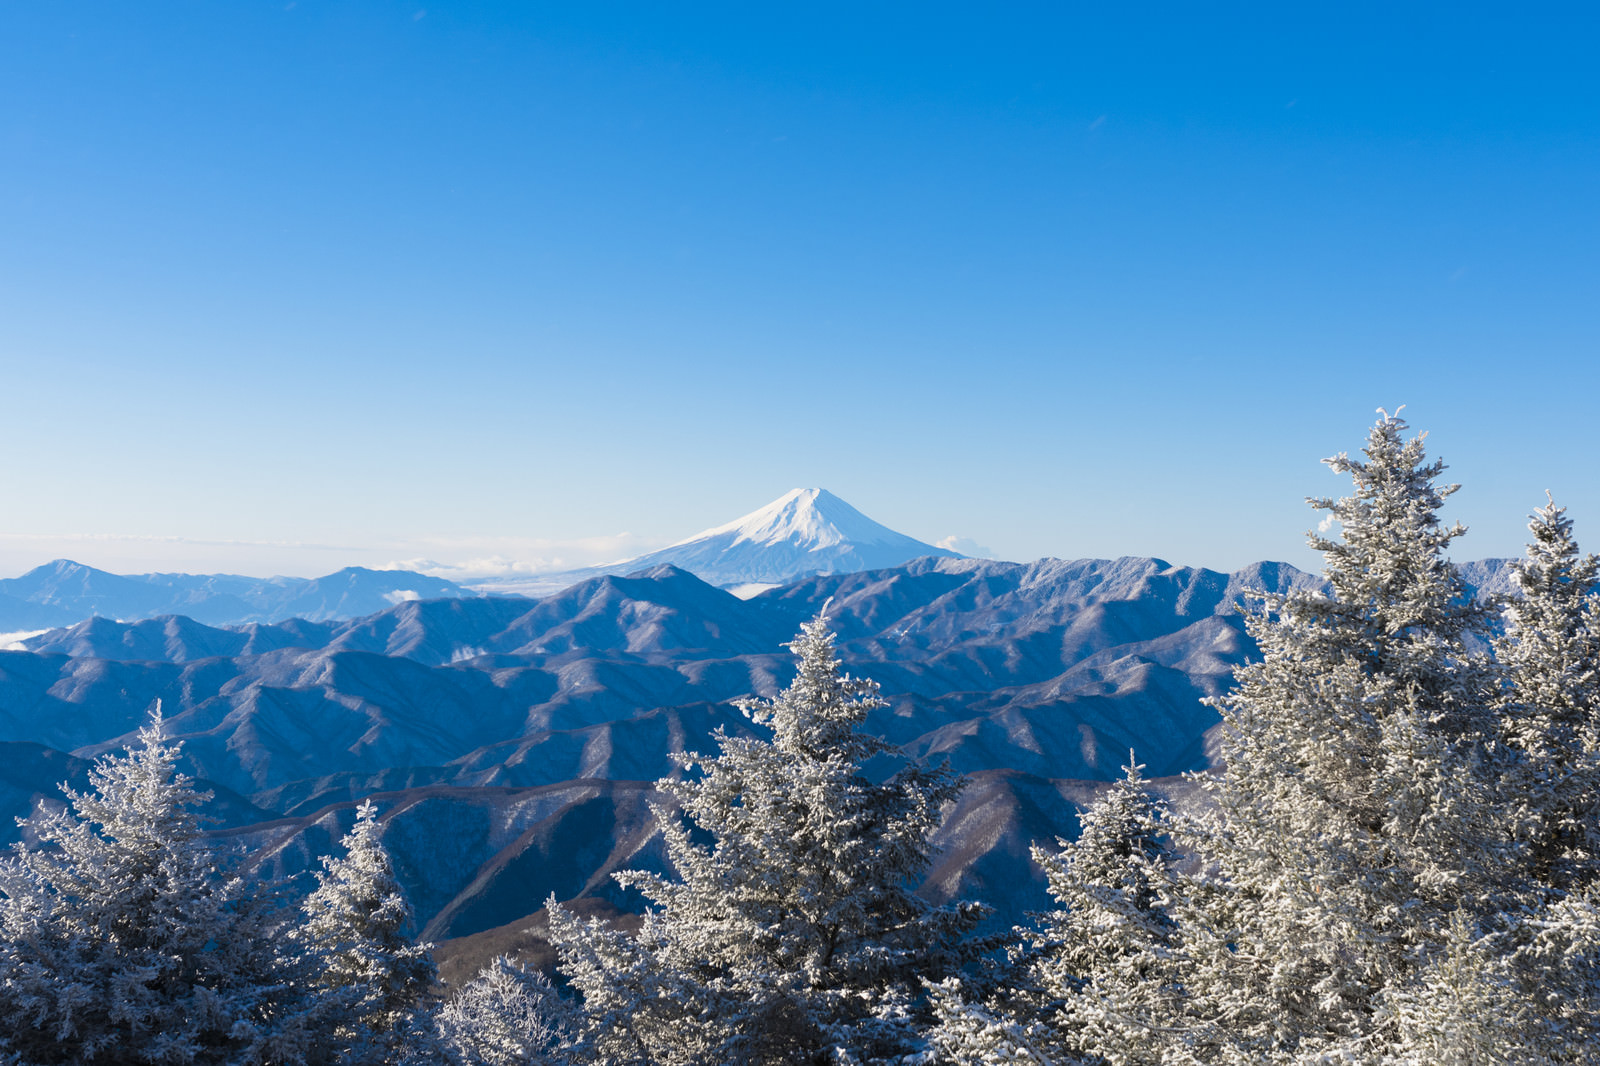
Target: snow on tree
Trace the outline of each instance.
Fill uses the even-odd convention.
[[[314,983],[330,992],[347,1015],[341,1032],[353,1055],[382,1056],[399,1035],[437,976],[429,945],[416,944],[406,935],[414,916],[395,876],[388,853],[382,844],[376,806],[370,800],[359,806],[354,826],[341,842],[343,857],[323,857],[324,870],[317,873],[318,887],[302,902],[303,922],[294,934],[315,974]],[[370,1044],[364,1052],[353,1050]]]
[[[743,700],[737,705],[754,722],[771,730],[772,740],[717,733],[717,757],[681,756],[683,768],[701,774],[659,783],[682,804],[680,814],[657,811],[678,881],[636,871],[618,876],[622,884],[638,886],[652,906],[634,940],[553,912],[552,933],[566,974],[583,995],[592,1035],[610,1041],[619,1062],[628,1041],[644,1062],[793,1062],[865,1060],[911,1049],[922,978],[940,979],[976,953],[969,934],[985,913],[976,903],[934,907],[913,892],[931,862],[930,835],[961,786],[949,771],[908,766],[880,784],[863,776],[863,763],[896,749],[859,729],[869,712],[884,705],[874,683],[841,673],[832,635],[821,617],[806,624],[791,647],[799,661],[796,679],[774,700]]]
[[[1494,952],[1499,938],[1485,935],[1477,923],[1462,911],[1451,917],[1441,949],[1433,954],[1418,979],[1387,998],[1396,1019],[1394,1045],[1385,1049],[1383,1061],[1398,1066],[1518,1066],[1525,1063],[1558,1063],[1559,1041],[1551,1042],[1539,1027],[1526,1024],[1522,1000],[1504,978],[1504,959]]]
[[[1163,1040],[1155,1039],[1183,1012],[1185,979],[1180,931],[1172,912],[1180,909],[1182,888],[1168,842],[1165,811],[1148,790],[1131,755],[1124,777],[1080,815],[1081,831],[1075,842],[1060,841],[1056,852],[1035,846],[1032,857],[1044,869],[1057,909],[1043,916],[1038,929],[1024,932],[1025,950],[1018,953],[1023,975],[1023,994],[1008,998],[1013,1013],[1029,1021],[1035,1041],[1065,1060],[1124,1064],[1158,1062]]]
[[[561,971],[582,998],[581,1027],[574,1054],[581,1061],[633,1066],[694,1066],[725,1061],[724,1050],[733,1043],[748,1003],[724,982],[708,980],[675,965],[678,954],[668,918],[655,911],[647,912],[635,937],[595,920],[584,922],[557,905],[553,897],[548,901],[550,941],[559,951]]]
[[[1557,1062],[1565,1047],[1600,1038],[1599,942],[1593,921],[1593,901],[1600,888],[1600,599],[1593,590],[1600,563],[1593,555],[1579,556],[1570,521],[1553,500],[1533,515],[1527,557],[1512,564],[1512,578],[1520,595],[1506,604],[1506,630],[1495,646],[1508,680],[1500,706],[1500,732],[1506,755],[1500,790],[1506,819],[1518,849],[1521,904],[1517,923],[1503,937],[1511,945],[1501,968],[1518,994],[1515,1002],[1529,1019],[1538,1019],[1547,1035],[1542,1057]]]
[[[1526,931],[1533,934],[1518,945],[1508,961],[1517,997],[1512,1006],[1528,1007],[1523,1018],[1532,1017],[1519,1027],[1523,1033],[1533,1031],[1539,1042],[1526,1041],[1540,1052],[1523,1060],[1553,1063],[1593,1063],[1595,1046],[1600,1043],[1600,886],[1591,885],[1580,893],[1562,896],[1543,906],[1525,920]]]
[[[950,978],[930,987],[936,1022],[927,1034],[927,1050],[909,1059],[916,1066],[1053,1066],[1059,1061],[1038,1050],[1023,1027],[1003,1014],[965,1000],[959,979]]]
[[[241,881],[219,868],[220,855],[205,840],[195,808],[209,798],[175,770],[181,748],[164,742],[159,709],[129,754],[99,759],[90,775],[92,790],[83,794],[64,787],[67,809],[39,812],[23,823],[38,844],[17,846],[0,867],[0,1011],[6,1022],[0,1045],[22,1063],[247,1063],[309,1060],[313,1055],[313,1010],[292,984],[292,969],[275,951],[277,924]]]
[[[1185,845],[1215,863],[1210,913],[1184,934],[1193,972],[1184,1026],[1226,1025],[1219,1060],[1306,1061],[1350,1047],[1394,1047],[1401,1024],[1396,998],[1411,994],[1447,947],[1457,910],[1485,920],[1502,904],[1508,857],[1487,754],[1495,678],[1481,647],[1489,620],[1443,552],[1465,529],[1441,524],[1437,511],[1457,486],[1437,483],[1444,464],[1426,461],[1422,435],[1405,438],[1406,422],[1382,412],[1360,460],[1340,455],[1326,462],[1353,480],[1352,496],[1308,501],[1337,519],[1343,533],[1337,541],[1312,534],[1311,543],[1324,554],[1329,589],[1267,598],[1267,610],[1246,620],[1262,658],[1235,670],[1236,688],[1216,703],[1224,719],[1220,758],[1225,773],[1207,784],[1216,808],[1185,827]]]
[[[453,1066],[552,1066],[569,1061],[564,1050],[571,1033],[570,1011],[547,978],[541,973],[500,956],[445,1004],[434,1017],[437,1039],[442,1055]]]
[[[1578,891],[1600,879],[1600,599],[1593,590],[1600,568],[1595,555],[1579,556],[1570,520],[1553,501],[1535,513],[1529,527],[1534,537],[1525,559],[1513,562],[1510,575],[1520,595],[1506,604],[1506,634],[1496,642],[1497,658],[1505,668],[1509,685],[1500,709],[1502,738],[1517,758],[1506,774],[1504,789],[1526,873],[1538,884],[1556,892]]]

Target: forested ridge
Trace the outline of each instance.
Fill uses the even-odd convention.
[[[649,903],[635,934],[549,907],[558,968],[549,976],[502,958],[460,989],[442,990],[384,848],[376,809],[368,804],[306,897],[241,872],[244,860],[204,833],[198,793],[157,715],[128,754],[106,756],[63,810],[39,810],[0,872],[0,1063],[900,1064],[1448,1064],[1600,1062],[1600,699],[1600,561],[1579,553],[1567,515],[1553,501],[1534,513],[1527,556],[1513,566],[1514,598],[1476,599],[1445,552],[1464,530],[1439,520],[1452,486],[1399,416],[1382,415],[1359,457],[1327,460],[1353,482],[1349,496],[1311,501],[1336,521],[1336,536],[1314,535],[1327,586],[1265,595],[1246,623],[1261,652],[1212,703],[1223,720],[1219,770],[1200,779],[1209,803],[1175,810],[1149,791],[1135,751],[1121,780],[1083,813],[1079,837],[1035,846],[1055,906],[1005,937],[980,934],[985,900],[932,904],[913,891],[934,859],[929,839],[962,786],[950,770],[901,758],[898,771],[866,773],[898,753],[862,727],[883,700],[840,661],[825,610],[795,637],[796,679],[774,698],[739,703],[753,733],[716,732],[716,751],[687,756],[661,787],[677,804],[655,811],[675,875],[621,874]]]

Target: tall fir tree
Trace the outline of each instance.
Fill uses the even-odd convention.
[[[634,871],[618,879],[639,888],[652,906],[634,942],[558,914],[551,926],[565,971],[583,995],[595,1038],[609,1040],[619,1061],[625,1044],[642,1061],[787,1063],[866,1061],[913,1049],[922,978],[940,979],[979,949],[969,936],[985,910],[969,902],[934,908],[913,891],[931,861],[930,836],[961,786],[949,772],[910,765],[880,784],[865,777],[862,764],[896,749],[859,729],[869,712],[884,705],[874,683],[842,674],[832,635],[820,618],[805,624],[792,647],[798,661],[797,677],[779,697],[739,703],[746,716],[772,732],[772,740],[717,734],[717,757],[684,756],[682,766],[700,774],[659,783],[681,803],[681,814],[657,811],[677,880]]]
[[[407,933],[414,920],[382,842],[376,806],[370,800],[359,806],[354,826],[341,842],[343,856],[323,858],[324,870],[317,873],[318,887],[302,902],[303,922],[294,934],[316,983],[345,1016],[336,1032],[346,1059],[380,1061],[390,1057],[406,1037],[406,1028],[437,977],[430,946],[415,944]]]
[[[1441,524],[1437,511],[1458,486],[1439,484],[1443,463],[1426,461],[1422,435],[1407,437],[1403,419],[1381,412],[1360,460],[1341,454],[1326,462],[1354,482],[1351,496],[1309,501],[1341,526],[1338,540],[1312,534],[1311,544],[1325,555],[1328,589],[1267,598],[1267,609],[1246,620],[1262,658],[1235,671],[1236,688],[1216,703],[1222,714],[1221,776],[1207,782],[1215,808],[1186,826],[1186,846],[1213,861],[1206,914],[1185,930],[1184,945],[1192,970],[1186,1018],[1176,1023],[1192,1054],[1217,1061],[1292,1062],[1398,1045],[1402,1003],[1425,983],[1436,960],[1447,956],[1454,922],[1490,920],[1505,903],[1509,850],[1495,804],[1488,744],[1493,735],[1494,671],[1482,651],[1490,619],[1443,553],[1465,529]],[[1209,1052],[1194,1047],[1207,1039],[1218,1042]]]
[[[1519,595],[1507,602],[1505,632],[1496,642],[1496,657],[1506,670],[1508,682],[1500,709],[1500,735],[1513,757],[1502,784],[1520,859],[1530,880],[1543,891],[1578,892],[1600,879],[1600,596],[1594,591],[1600,563],[1593,554],[1580,556],[1569,517],[1552,501],[1533,515],[1529,528],[1533,535],[1525,557],[1511,564],[1511,577]]]
[[[294,985],[292,964],[275,950],[283,917],[269,913],[241,880],[224,872],[222,858],[203,836],[196,809],[208,798],[176,771],[180,746],[165,743],[159,710],[130,753],[101,758],[90,773],[91,792],[66,790],[66,810],[38,812],[25,824],[36,845],[19,845],[0,867],[0,1044],[21,1064],[138,1063],[233,1064],[310,1061],[315,1055],[316,1010]]]
[[[1500,787],[1503,812],[1518,851],[1520,903],[1516,924],[1500,936],[1512,947],[1499,962],[1513,993],[1505,1008],[1527,1019],[1520,1031],[1538,1035],[1537,1055],[1547,1061],[1585,1062],[1583,1049],[1600,1038],[1600,928],[1594,919],[1600,898],[1600,598],[1595,589],[1600,559],[1579,553],[1569,518],[1552,500],[1532,516],[1526,557],[1511,564],[1511,575],[1518,594],[1506,604],[1506,630],[1496,642],[1497,657],[1507,674],[1499,718],[1504,755]]]

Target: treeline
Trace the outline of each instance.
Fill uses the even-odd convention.
[[[578,919],[549,901],[561,985],[503,958],[452,995],[441,995],[427,950],[406,938],[410,919],[369,803],[305,900],[278,904],[279,886],[241,877],[201,830],[198,796],[155,720],[133,752],[100,760],[89,791],[27,821],[27,842],[0,866],[0,1063],[777,1064],[1055,1064],[1059,1066],[1586,1063],[1600,1059],[1600,561],[1578,553],[1569,519],[1552,503],[1535,513],[1527,556],[1512,567],[1518,596],[1500,605],[1476,601],[1444,553],[1462,530],[1437,516],[1452,487],[1400,418],[1383,415],[1361,457],[1328,460],[1354,482],[1349,497],[1311,501],[1338,522],[1337,539],[1312,536],[1326,560],[1327,590],[1268,597],[1246,622],[1261,651],[1222,700],[1219,771],[1200,778],[1210,800],[1195,810],[1171,810],[1148,790],[1135,765],[1084,814],[1078,839],[1034,849],[1057,907],[1008,936],[979,936],[983,904],[932,905],[913,891],[931,866],[930,836],[961,785],[948,771],[907,764],[885,780],[864,770],[897,753],[859,727],[880,701],[873,683],[844,674],[824,620],[808,622],[794,643],[798,676],[779,697],[740,704],[763,738],[717,735],[717,755],[683,757],[683,775],[660,784],[678,803],[657,813],[676,876],[622,875],[650,904],[635,936]]]

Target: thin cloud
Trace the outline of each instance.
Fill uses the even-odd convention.
[[[410,570],[450,580],[465,580],[490,577],[532,576],[618,562],[664,546],[667,541],[625,533],[605,536],[567,539],[495,537],[427,538],[416,543],[427,553],[393,559],[379,568]]]
[[[206,539],[172,535],[105,533],[0,533],[0,542],[24,544],[53,543],[79,543],[93,545],[123,544],[138,545],[189,545],[201,547],[299,549],[322,551],[359,552],[369,550],[350,545],[281,539],[275,540],[249,539]]]
[[[970,538],[953,535],[942,538],[934,546],[974,558],[992,559],[996,557],[992,549],[982,545]]]

